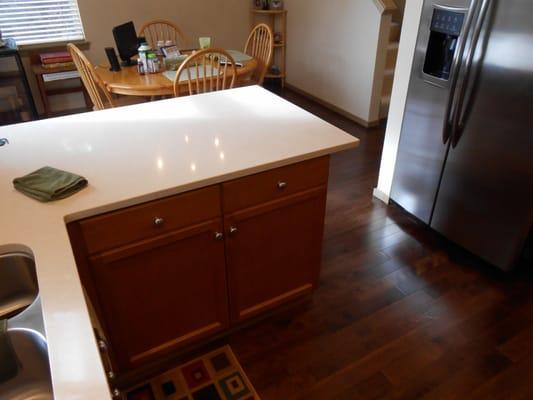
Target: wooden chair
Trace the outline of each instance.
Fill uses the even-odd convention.
[[[245,53],[256,58],[259,65],[252,76],[252,83],[255,84],[262,85],[267,71],[271,64],[273,55],[274,37],[272,30],[268,25],[261,23],[254,27],[247,40],[244,50]]]
[[[101,110],[121,106],[137,104],[145,100],[141,98],[132,96],[125,96],[117,98],[112,98],[112,96],[96,73],[92,64],[78,47],[71,43],[67,44],[67,48],[71,55],[78,71],[81,79],[93,104],[93,110]]]
[[[237,73],[235,62],[231,55],[224,50],[220,49],[209,48],[197,52],[188,57],[179,68],[174,79],[174,95],[177,97],[181,95],[180,91],[183,91],[184,82],[187,82],[188,95],[191,95],[233,88]]]
[[[114,106],[111,96],[103,83],[94,71],[94,67],[79,48],[70,42],[67,47],[79,72],[82,81],[94,106],[92,110],[100,110]]]
[[[146,23],[141,27],[139,36],[144,37],[152,48],[156,47],[158,41],[161,40],[165,41],[170,40],[176,45],[180,42],[184,42],[184,37],[180,29],[173,23],[169,21],[161,19],[157,19]]]

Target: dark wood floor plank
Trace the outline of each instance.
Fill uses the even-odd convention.
[[[413,362],[410,358],[397,359],[383,370],[385,374],[396,385],[390,399],[404,399],[421,398],[432,393],[428,398],[468,398],[469,393],[485,380],[504,370],[511,364],[510,360],[495,351],[493,346],[487,346],[484,335],[490,336],[490,328],[497,318],[508,309],[503,298],[493,291],[487,291],[483,296],[479,296],[475,302],[471,302],[467,308],[460,308],[464,316],[454,325],[443,324],[430,325],[424,329],[418,350],[424,355],[417,355],[419,362]],[[482,368],[478,368],[484,363],[491,363]],[[443,322],[449,321],[450,318],[444,318]],[[463,380],[469,377],[469,382]],[[440,397],[444,392],[446,396]],[[453,391],[457,392],[452,396]]]
[[[445,378],[437,377],[440,381],[435,384],[434,387],[428,389],[424,395],[418,398],[426,400],[461,400],[470,397],[471,392],[509,366],[509,360],[497,352],[489,348],[485,348],[475,355],[470,354],[467,360],[452,360],[452,371],[448,370]],[[410,390],[416,390],[415,387]],[[432,370],[430,373],[435,374]]]
[[[474,391],[469,398],[472,400],[529,400],[533,398],[533,386],[532,381],[533,361],[533,357],[529,357],[521,360],[494,377]]]
[[[509,340],[499,347],[500,352],[512,360],[516,362],[521,360],[526,357],[531,357],[533,354],[533,324],[527,328],[519,332],[516,336]],[[532,373],[533,376],[533,370]]]
[[[428,330],[436,331],[438,326],[439,332],[454,331],[455,327],[472,313],[487,306],[486,302],[494,297],[494,293],[481,293],[472,297],[462,292],[451,291],[439,301],[435,301],[425,312],[419,315],[418,321],[409,331],[393,330],[390,341],[361,357],[355,357],[341,369],[329,375],[312,387],[294,397],[298,399],[315,398],[324,398],[329,393],[334,394],[338,391],[344,390],[344,385],[350,385],[365,379],[379,371],[385,371],[388,365],[395,360],[405,358],[410,359],[413,353],[419,350],[427,335]],[[458,309],[463,311],[450,315],[450,310]]]
[[[259,378],[253,382],[266,398],[282,398],[287,393],[296,393],[302,390],[307,386],[335,372],[355,359],[362,357],[397,337],[411,330],[421,316],[431,305],[434,300],[423,292],[417,292],[398,301],[366,317],[343,329],[291,347],[269,357],[273,363],[269,365],[261,363],[257,371],[254,366],[244,362],[246,370],[254,373]],[[273,377],[286,374],[288,370],[297,376],[299,380],[289,380],[273,382]]]
[[[370,400],[383,398],[388,396],[393,387],[386,377],[382,373],[378,372],[362,382],[353,383],[346,388],[341,392],[335,395],[335,400]]]
[[[517,305],[512,296],[505,296],[502,302],[490,307],[485,308],[481,313],[474,314],[457,329],[468,341],[452,346],[451,351],[442,359],[429,368],[425,379],[434,379],[437,384],[425,394],[424,399],[457,399],[470,398],[472,392],[498,374],[512,365],[512,361],[498,350],[499,345],[530,324],[533,317],[531,313],[531,301]]]

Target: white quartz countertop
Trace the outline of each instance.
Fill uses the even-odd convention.
[[[259,87],[247,87],[209,94],[161,101],[132,106],[1,127],[0,138],[8,138],[9,144],[0,148],[0,254],[19,248],[29,250],[35,258],[50,358],[55,399],[109,399],[110,395],[93,334],[65,224],[70,221],[147,201],[350,148],[359,144],[357,139],[307,112]],[[89,187],[69,198],[51,203],[41,203],[14,191],[12,180],[46,165],[84,175],[89,180]]]

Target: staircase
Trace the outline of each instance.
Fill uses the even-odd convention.
[[[387,118],[390,102],[395,69],[399,45],[405,0],[394,0],[397,6],[397,10],[392,15],[392,21],[387,48],[387,53],[385,71],[383,77],[380,108],[380,118],[383,119]]]

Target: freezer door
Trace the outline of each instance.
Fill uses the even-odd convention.
[[[448,104],[453,92],[456,70],[461,54],[462,43],[468,36],[468,17],[471,4],[471,0],[426,0],[423,8],[411,74],[391,194],[391,199],[424,222],[429,223],[446,154],[448,141],[443,140],[443,129],[448,113]]]
[[[431,224],[433,228],[448,238],[494,265],[506,270],[511,268],[524,244],[533,222],[533,26],[531,20],[533,13],[533,2],[529,0],[491,0],[472,63],[470,78],[467,82],[463,105],[459,114],[458,129],[451,141],[455,147],[451,147],[446,162]]]

